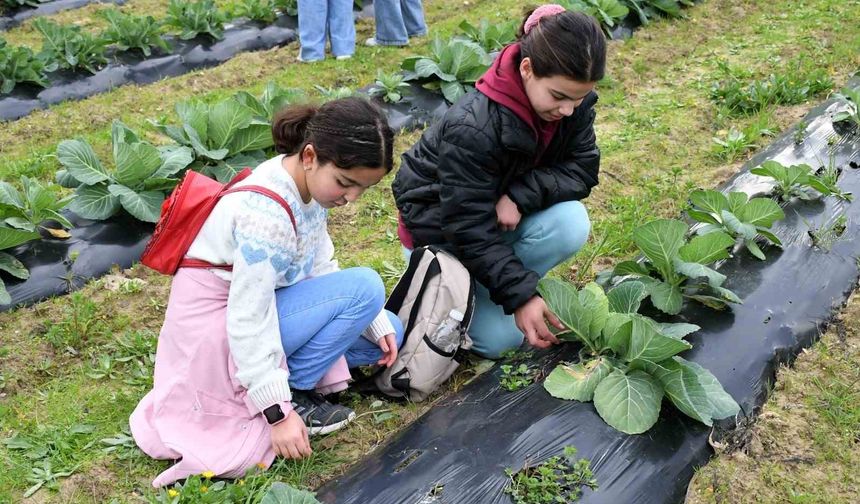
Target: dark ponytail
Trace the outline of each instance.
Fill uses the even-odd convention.
[[[303,151],[306,145],[312,144],[321,164],[332,162],[339,168],[348,169],[355,167],[385,168],[387,173],[393,168],[393,144],[394,134],[388,124],[384,113],[375,105],[363,98],[350,97],[330,101],[318,107],[305,104],[286,107],[276,114],[273,121],[272,130],[276,151],[283,154],[292,155]]]
[[[579,82],[595,82],[604,78],[606,54],[606,42],[605,37],[598,23],[593,17],[580,12],[567,10],[558,14],[545,16],[525,34],[525,26],[534,9],[526,13],[519,32],[519,39],[521,47],[521,58],[529,57],[534,74],[540,78],[562,75]]]

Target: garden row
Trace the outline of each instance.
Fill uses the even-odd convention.
[[[576,344],[519,364],[537,381],[546,367],[560,361],[542,383],[511,394],[498,390],[506,372],[483,377],[434,409],[387,446],[318,492],[324,502],[382,504],[411,501],[429,494],[453,503],[498,502],[510,483],[524,480],[513,475],[532,466],[571,445],[598,464],[574,485],[589,502],[674,502],[681,499],[694,467],[706,463],[710,453],[708,440],[736,427],[736,421],[714,424],[717,419],[753,415],[766,397],[775,369],[812,343],[857,284],[860,249],[856,236],[860,211],[850,194],[860,189],[860,119],[855,108],[850,108],[855,128],[832,120],[847,113],[845,104],[832,99],[806,116],[811,135],[787,132],[720,191],[695,191],[690,195],[689,222],[661,218],[636,227],[633,238],[642,255],[640,260],[623,262],[582,289],[560,279],[543,279],[538,289],[566,328],[558,337]],[[378,493],[396,480],[403,489],[392,496]],[[688,418],[660,409],[665,399]],[[842,92],[858,96],[860,80]],[[627,435],[647,432],[647,436],[628,437],[606,428],[603,422]],[[816,171],[808,165],[826,158]],[[714,433],[702,426],[719,425]],[[470,463],[476,456],[486,463]],[[561,403],[551,397],[574,401]]]
[[[99,13],[109,24],[103,33],[92,34],[72,25],[60,25],[41,18],[33,23],[43,38],[42,50],[36,54],[28,47],[11,47],[0,38],[0,96],[9,94],[22,84],[25,91],[0,102],[6,111],[0,115],[0,120],[16,119],[34,110],[68,99],[78,99],[111,89],[128,81],[143,84],[168,76],[224,61],[235,55],[232,50],[220,58],[210,58],[201,64],[187,62],[182,69],[166,69],[160,64],[146,60],[154,54],[163,60],[177,45],[177,51],[185,60],[193,49],[184,44],[170,43],[171,37],[165,38],[165,33],[175,35],[179,42],[192,40],[205,46],[224,37],[225,23],[232,18],[248,19],[255,25],[288,22],[283,26],[295,28],[296,0],[238,0],[223,11],[217,9],[212,0],[190,2],[170,1],[166,18],[158,20],[153,17],[127,14],[115,9],[106,9]],[[657,15],[681,17],[680,5],[692,3],[688,0],[572,0],[563,2],[569,9],[585,12],[597,18],[609,35],[616,32],[621,21],[636,12],[634,25],[644,24]],[[478,76],[470,73],[475,63],[486,60],[487,56],[475,55],[473,50],[459,48],[453,52],[468,53],[466,68],[418,68],[417,73],[435,72],[443,81],[441,89],[449,101],[455,101]],[[470,28],[469,35],[479,42],[485,51],[496,51],[515,39],[517,22],[495,25],[485,24]],[[239,50],[257,50],[287,43],[295,39],[295,33],[283,32],[269,41]],[[143,65],[137,76],[124,80],[131,64]],[[63,87],[55,92],[37,92],[39,87]],[[414,66],[406,60],[404,70],[415,72]],[[86,73],[106,75],[94,81]],[[460,60],[449,60],[449,66],[457,66]],[[112,56],[119,64],[107,65]],[[279,22],[279,13],[288,16]],[[357,0],[356,7],[360,9],[363,3]]]
[[[126,0],[2,0],[0,3],[0,30],[7,30],[31,18],[53,14],[65,10],[75,9],[96,1],[101,2],[108,2],[121,5]]]

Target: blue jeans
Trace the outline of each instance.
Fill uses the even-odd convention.
[[[374,10],[376,29],[376,40],[379,45],[407,45],[409,37],[425,35],[427,32],[421,0],[374,0]]]
[[[325,59],[325,44],[327,32],[331,42],[331,51],[334,56],[354,55],[355,47],[355,28],[353,10],[353,0],[298,0],[298,12],[299,34],[301,46],[301,58],[305,61],[315,61]]]
[[[276,290],[276,300],[282,343],[285,352],[290,373],[289,381],[291,388],[311,391],[340,356],[345,355],[349,367],[374,364],[381,358],[382,353],[378,346],[361,335],[379,313],[385,303],[385,288],[379,275],[370,268],[358,267],[339,271],[301,281],[289,287]],[[395,329],[398,347],[403,343],[403,327],[397,316],[390,312],[386,312]]]
[[[505,241],[512,245],[515,253],[527,269],[537,272],[541,277],[545,276],[550,270],[576,254],[586,243],[590,230],[590,222],[586,208],[578,201],[561,202],[547,209],[523,218],[515,230],[503,233]],[[472,351],[486,358],[497,359],[507,350],[518,348],[522,344],[524,336],[516,326],[513,315],[506,315],[501,307],[492,302],[486,287],[478,283],[476,291],[476,304],[475,313],[468,333],[473,342]],[[410,251],[404,248],[404,253],[408,259]]]

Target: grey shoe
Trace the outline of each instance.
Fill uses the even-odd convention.
[[[354,411],[344,406],[330,403],[323,395],[315,391],[293,390],[292,395],[292,405],[294,410],[302,419],[307,427],[309,435],[324,435],[341,429],[356,417]]]

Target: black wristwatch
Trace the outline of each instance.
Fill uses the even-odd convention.
[[[280,422],[285,419],[285,415],[282,410],[280,404],[273,404],[262,411],[267,421],[270,425],[274,425]]]

